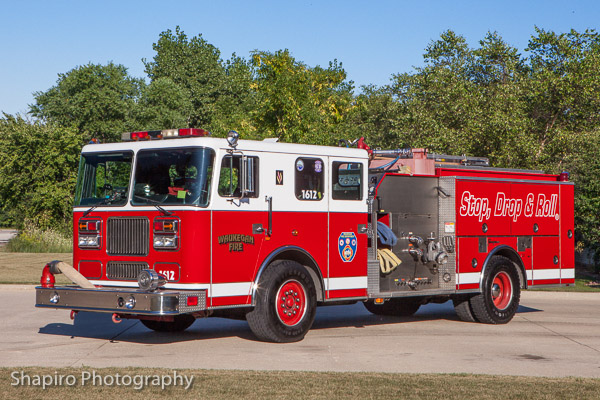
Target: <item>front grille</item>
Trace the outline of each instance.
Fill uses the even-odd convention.
[[[144,256],[148,254],[149,248],[149,220],[145,217],[132,217],[126,218],[120,217],[118,218],[109,218],[107,222],[107,251],[109,255],[123,255],[127,256],[132,255]]]
[[[141,262],[108,262],[107,267],[107,279],[116,279],[135,280],[140,272],[140,271],[144,269],[148,269],[148,264]]]

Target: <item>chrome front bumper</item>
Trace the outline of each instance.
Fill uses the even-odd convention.
[[[109,288],[83,289],[77,286],[62,286],[52,288],[36,287],[36,307],[40,307],[86,311],[126,314],[149,315],[175,315],[196,312],[206,310],[206,291],[187,291],[159,290],[151,292],[130,288]]]

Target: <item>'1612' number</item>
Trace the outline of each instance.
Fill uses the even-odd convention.
[[[319,200],[318,192],[315,190],[302,190],[301,193],[301,199],[306,200]]]
[[[174,280],[174,271],[170,271],[166,270],[168,271],[158,271],[159,274],[164,275],[167,279],[171,281]]]

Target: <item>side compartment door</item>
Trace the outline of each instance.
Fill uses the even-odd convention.
[[[526,265],[527,280],[532,285],[545,285],[550,284],[555,285],[560,283],[561,275],[560,253],[561,249],[559,237],[560,228],[560,186],[556,183],[536,183],[520,182],[511,184],[511,198],[521,200],[523,205],[521,212],[514,215],[511,219],[511,234],[519,237],[521,242],[521,250],[523,250],[523,242],[531,240],[531,269]],[[505,203],[504,210],[509,209]]]
[[[209,295],[211,299],[210,306],[220,306],[249,304],[255,268],[265,235],[258,227],[266,228],[268,222],[267,207],[260,178],[261,161],[258,154],[237,151],[232,153],[222,151],[217,153],[215,183],[212,194],[213,202],[211,237],[211,287]]]
[[[561,284],[574,284],[575,273],[575,269],[574,255],[575,251],[574,226],[574,185],[565,183],[560,185],[560,242]]]
[[[326,281],[326,299],[357,297],[365,297],[367,293],[367,253],[368,241],[366,230],[368,220],[367,191],[366,175],[368,168],[364,160],[354,159],[346,159],[330,157],[329,172],[330,179],[329,192],[329,267]]]

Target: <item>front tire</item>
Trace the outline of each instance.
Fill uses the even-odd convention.
[[[482,293],[474,296],[470,299],[470,305],[474,316],[479,322],[491,324],[504,324],[509,322],[514,316],[519,306],[520,296],[520,280],[515,266],[508,258],[501,256],[493,256],[486,269],[483,281]]]
[[[373,300],[369,300],[363,303],[366,309],[375,315],[394,316],[406,317],[411,316],[417,312],[420,307],[421,303],[419,299],[405,298],[392,298],[382,304],[375,304]]]
[[[141,321],[143,325],[152,330],[159,332],[180,332],[185,330],[192,325],[196,318],[189,314],[182,314],[175,316],[173,321],[168,321],[146,320],[142,319]]]
[[[256,296],[256,304],[253,310],[245,316],[252,331],[260,340],[281,343],[293,342],[302,340],[312,325],[316,314],[316,290],[313,282],[306,268],[296,262],[287,260],[273,262],[264,272],[259,281]]]

